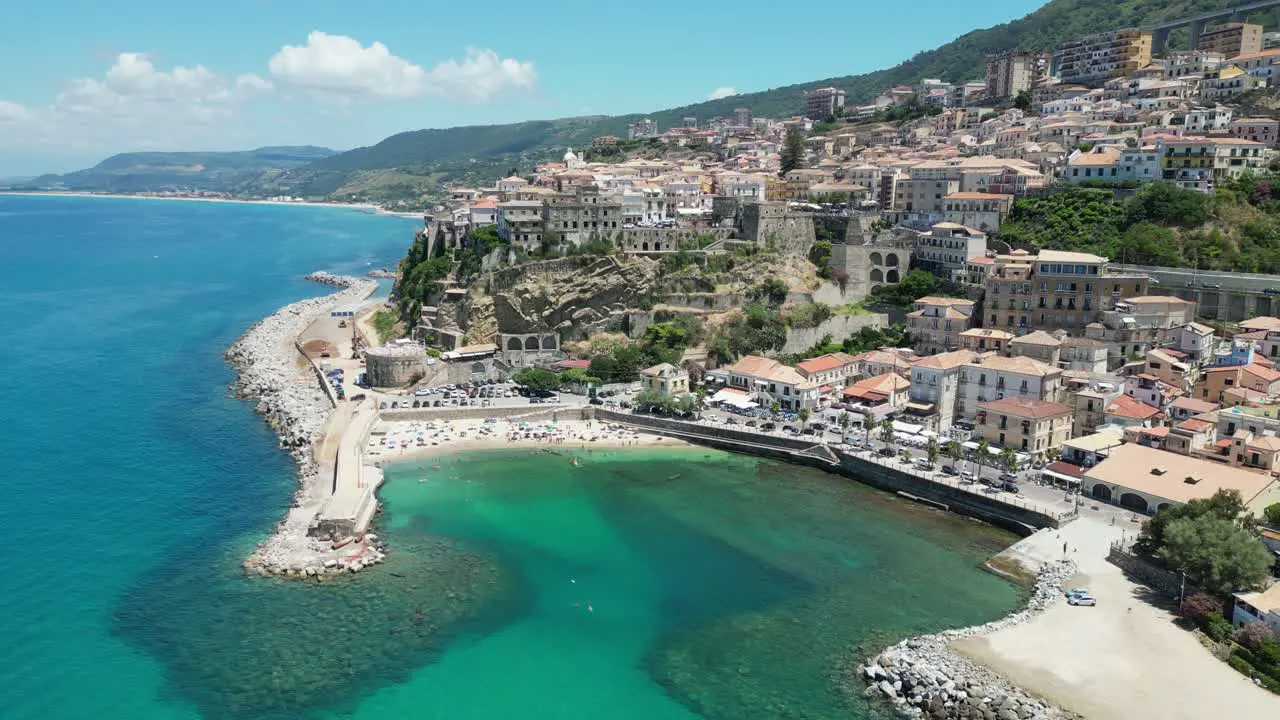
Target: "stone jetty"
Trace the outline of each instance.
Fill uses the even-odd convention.
[[[1073,562],[1063,561],[1045,565],[1040,571],[1029,601],[1022,610],[987,624],[908,639],[889,647],[857,670],[860,678],[866,685],[864,695],[881,697],[893,704],[905,718],[994,720],[1057,720],[1078,717],[1024,692],[1002,677],[951,650],[950,644],[959,639],[993,632],[1028,621],[1061,597],[1064,584],[1077,572]]]
[[[309,280],[338,288],[338,292],[289,304],[253,326],[226,351],[225,357],[237,371],[237,379],[231,388],[237,397],[256,402],[255,408],[278,434],[281,447],[288,451],[298,467],[299,485],[290,510],[271,535],[243,564],[247,572],[295,577],[314,577],[357,570],[381,561],[386,550],[374,535],[357,538],[320,538],[307,535],[313,519],[329,495],[328,483],[319,478],[312,448],[333,409],[318,382],[305,383],[295,382],[299,375],[296,339],[310,324],[337,306],[356,303],[368,297],[376,288],[376,283],[368,279],[318,272],[305,276]]]

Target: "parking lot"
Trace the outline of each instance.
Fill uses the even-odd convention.
[[[479,407],[506,407],[517,408],[553,404],[581,405],[587,401],[584,397],[554,392],[538,393],[530,391],[521,394],[521,389],[515,383],[492,381],[440,386],[395,393],[372,392],[378,402],[379,409],[401,409]]]

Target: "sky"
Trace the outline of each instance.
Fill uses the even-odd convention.
[[[1032,12],[1043,0],[990,0],[980,3],[912,0],[908,18],[897,3],[816,1],[794,6],[751,0],[730,3],[651,0],[643,3],[542,1],[441,3],[419,0],[222,0],[213,3],[167,0],[8,0],[0,8],[0,178],[80,169],[118,152],[146,150],[237,150],[270,145],[321,145],[341,150],[371,144],[399,131],[584,115],[649,112],[729,95],[889,67],[974,29],[1006,22]]]

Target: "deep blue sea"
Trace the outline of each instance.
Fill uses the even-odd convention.
[[[293,467],[251,405],[227,395],[232,373],[221,354],[248,326],[291,301],[327,291],[300,278],[313,270],[355,273],[396,263],[412,239],[415,221],[337,209],[115,199],[0,196],[0,379],[0,481],[0,525],[7,550],[0,566],[0,720],[390,719],[703,720],[867,718],[878,712],[840,690],[838,667],[903,636],[987,621],[1017,606],[1019,591],[978,565],[1013,539],[1003,532],[917,506],[814,470],[694,448],[597,452],[572,463],[565,455],[518,450],[447,456],[389,468],[379,528],[393,548],[386,565],[323,585],[243,576],[238,564],[283,514],[294,488]]]
[[[301,277],[312,270],[361,273],[372,267],[394,266],[413,238],[415,221],[342,209],[121,199],[0,196],[0,325],[5,349],[0,354],[2,487],[0,525],[8,539],[0,585],[7,606],[0,620],[0,718],[191,718],[198,713],[165,685],[164,667],[122,633],[118,615],[141,578],[180,557],[194,564],[227,555],[226,542],[262,535],[278,519],[294,488],[291,466],[250,406],[225,392],[233,376],[221,352],[250,325],[287,303],[326,291]]]

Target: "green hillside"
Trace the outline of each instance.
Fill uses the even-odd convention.
[[[1053,0],[1034,13],[1005,24],[970,32],[939,48],[922,53],[894,67],[861,75],[836,77],[642,114],[607,117],[587,117],[486,126],[472,126],[398,133],[373,146],[351,150],[320,162],[295,175],[301,186],[318,195],[333,192],[352,172],[409,167],[420,173],[443,171],[435,180],[447,180],[464,175],[494,179],[511,166],[551,156],[553,150],[586,145],[594,135],[625,135],[627,124],[646,117],[657,121],[661,129],[678,125],[686,115],[704,120],[729,114],[737,107],[749,108],[755,115],[778,117],[799,113],[806,90],[829,85],[846,89],[851,104],[865,104],[888,86],[917,83],[921,78],[934,77],[953,82],[983,78],[986,55],[1016,48],[1047,51],[1072,38],[1121,27],[1148,25],[1208,10],[1238,5],[1241,0]],[[1280,11],[1267,10],[1250,17],[1273,28],[1280,24]],[[1176,33],[1171,42],[1175,47],[1180,40]]]
[[[109,157],[92,168],[61,175],[46,175],[31,180],[30,184],[42,187],[62,187],[67,189],[112,192],[130,192],[178,189],[233,191],[259,183],[264,175],[302,167],[335,154],[331,149],[312,146],[265,147],[247,151],[221,152],[145,152],[123,153]]]

